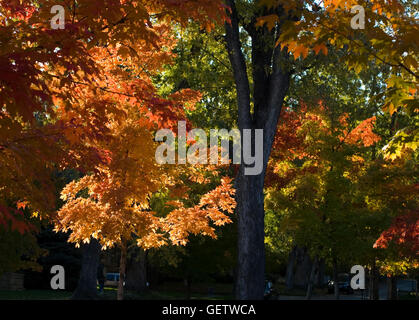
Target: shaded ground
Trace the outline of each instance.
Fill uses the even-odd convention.
[[[400,300],[406,300],[415,299],[415,286],[416,284],[414,280],[401,279],[397,281],[397,288],[399,292],[398,295]],[[368,300],[368,289],[363,292],[356,292],[353,294],[340,294],[340,300]],[[312,300],[335,300],[334,294],[329,294],[324,290],[318,290],[314,292]],[[279,300],[305,300],[305,294],[302,289],[298,294],[294,294],[286,292],[286,294],[280,295]],[[387,282],[384,281],[379,283],[379,300],[387,300]]]
[[[71,296],[72,292],[64,291],[42,290],[33,290],[11,291],[6,291],[0,290],[0,300],[68,300]]]
[[[178,283],[169,283],[162,286],[158,287],[143,294],[127,291],[125,294],[125,300],[182,300],[186,299],[187,294],[182,284]],[[32,290],[10,291],[0,291],[0,300],[69,300],[73,292],[57,290]],[[230,289],[230,286],[216,285],[212,292],[217,292],[214,294],[208,294],[208,288],[199,288],[191,292],[190,298],[200,300],[229,300],[233,299]],[[117,288],[106,287],[103,294],[98,295],[100,300],[116,300],[117,294]]]
[[[167,283],[153,288],[144,294],[140,294],[128,291],[125,295],[125,300],[182,300],[186,299],[187,293],[185,288],[182,283],[177,283]],[[22,291],[0,291],[0,300],[66,300],[70,299],[72,292],[56,290],[24,290]],[[231,284],[202,284],[195,284],[192,288],[190,298],[200,300],[229,300],[233,299]],[[403,300],[408,299],[415,299],[414,293],[407,293],[414,291],[414,283],[410,280],[398,280],[399,299]],[[280,295],[279,300],[305,300],[305,290],[298,289],[288,290],[281,286],[279,286]],[[334,294],[328,294],[326,289],[315,289],[312,300],[334,300]],[[364,300],[368,298],[368,292],[364,291],[364,297],[360,291],[353,294],[340,294],[340,300]],[[102,300],[116,300],[117,288],[110,288],[106,287],[104,293],[99,296]],[[379,294],[380,300],[386,300],[387,294],[387,286],[386,282],[381,282],[379,288]]]

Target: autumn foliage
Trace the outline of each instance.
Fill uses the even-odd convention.
[[[374,245],[374,247],[379,248],[388,248],[391,243],[393,243],[399,247],[400,253],[408,254],[414,257],[419,255],[419,213],[413,210],[403,215],[399,216],[395,218],[391,227],[384,231]]]
[[[345,113],[340,115],[333,112],[320,101],[318,106],[308,106],[301,102],[299,110],[288,109],[284,110],[275,140],[272,156],[269,163],[266,185],[268,219],[279,218],[281,233],[291,237],[296,245],[309,248],[311,255],[331,260],[344,261],[357,251],[357,259],[364,259],[366,264],[382,255],[381,269],[388,274],[403,274],[417,267],[418,232],[417,227],[417,184],[414,179],[418,171],[410,152],[403,155],[403,159],[394,160],[386,159],[384,151],[372,151],[381,138],[375,132],[375,117],[355,122]]]
[[[210,29],[215,23],[223,21],[224,8],[213,1],[110,1],[106,7],[99,1],[74,1],[1,1],[0,102],[2,106],[0,113],[0,186],[8,186],[0,201],[2,212],[0,219],[1,224],[12,223],[12,227],[24,231],[25,222],[19,222],[16,209],[11,209],[5,201],[27,201],[32,210],[45,215],[53,214],[55,207],[55,190],[50,178],[50,169],[73,168],[86,172],[95,168],[96,164],[110,162],[109,152],[98,142],[107,140],[112,134],[107,124],[127,117],[123,104],[130,104],[143,116],[142,125],[150,129],[158,126],[171,127],[176,118],[182,117],[184,106],[193,104],[199,97],[198,92],[174,92],[170,97],[160,97],[153,85],[151,78],[164,65],[171,62],[171,49],[176,41],[170,33],[170,23],[186,24],[190,18],[200,20],[203,28]],[[51,29],[50,22],[51,18],[50,7],[59,4],[66,9],[65,29]]]
[[[186,246],[192,234],[217,238],[218,228],[230,223],[236,207],[234,183],[240,185],[252,180],[234,179],[240,171],[232,173],[224,166],[159,165],[155,158],[155,132],[163,128],[176,130],[178,121],[187,119],[198,103],[215,102],[210,107],[225,111],[237,92],[245,91],[245,112],[239,108],[251,128],[273,129],[264,141],[270,147],[276,127],[272,150],[263,150],[270,155],[265,180],[257,184],[261,200],[242,222],[259,234],[259,247],[250,245],[246,234],[239,234],[243,247],[239,251],[249,265],[251,249],[263,249],[264,195],[267,218],[279,218],[281,226],[274,233],[282,232],[299,244],[309,247],[313,256],[331,260],[350,260],[358,247],[363,247],[358,258],[369,262],[381,255],[385,271],[391,274],[406,273],[412,266],[417,267],[419,254],[417,160],[418,130],[416,125],[393,132],[386,147],[379,146],[384,137],[376,129],[381,110],[368,110],[368,116],[357,118],[352,113],[336,111],[319,98],[317,104],[309,105],[302,101],[280,111],[282,101],[287,101],[289,90],[304,73],[330,54],[359,76],[372,63],[389,76],[374,83],[381,95],[365,97],[365,104],[375,99],[383,101],[382,109],[395,118],[399,114],[417,117],[418,75],[417,69],[418,27],[412,4],[397,0],[338,0],[312,1],[262,0],[258,1],[186,0],[26,0],[0,0],[0,231],[32,236],[40,222],[53,224],[56,232],[68,233],[69,241],[79,246],[97,238],[103,250],[114,247],[121,249],[119,298],[122,298],[127,249],[132,243],[147,250],[168,245]],[[202,99],[202,92],[188,88],[201,77],[188,81],[188,69],[178,68],[176,84],[162,85],[157,79],[166,79],[180,46],[188,41],[193,53],[188,57],[206,57],[207,71],[217,73],[226,99]],[[201,40],[183,38],[183,32],[192,22],[204,36],[225,25],[227,49],[222,58],[205,51]],[[354,4],[363,6],[368,17],[363,31],[351,27],[351,8]],[[65,29],[51,28],[51,8],[60,4],[65,10]],[[74,179],[62,188],[57,187],[56,175],[68,170],[77,173]],[[230,113],[226,119],[204,119],[209,123],[240,123]],[[244,91],[231,69],[244,79]],[[221,62],[226,68],[221,76],[215,65]],[[257,226],[252,226],[256,213],[261,215]],[[263,271],[259,273],[259,290],[263,284]],[[234,46],[228,49],[229,32]],[[224,65],[230,56],[233,65]],[[201,114],[210,114],[213,109],[209,108]],[[238,4],[230,9],[225,3]],[[234,66],[234,55],[240,58]]]

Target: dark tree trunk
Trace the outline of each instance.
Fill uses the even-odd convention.
[[[245,59],[242,51],[239,28],[239,17],[234,0],[226,0],[226,4],[232,9],[227,11],[232,23],[226,23],[226,43],[230,61],[232,66],[236,85],[238,109],[238,125],[243,137],[243,130],[248,129],[263,129],[263,169],[261,174],[255,176],[245,175],[245,166],[242,161],[236,183],[238,206],[238,264],[236,290],[236,298],[241,300],[254,299],[263,299],[264,293],[265,269],[264,225],[264,197],[263,190],[265,173],[272,146],[283,101],[289,86],[290,72],[286,71],[280,63],[285,61],[286,55],[281,52],[280,46],[275,47],[275,43],[278,37],[279,30],[270,31],[266,28],[255,29],[256,15],[249,25],[244,26],[252,38],[253,114],[251,110],[251,94]],[[252,153],[255,149],[255,142],[252,138]]]
[[[333,260],[333,274],[334,288],[334,292],[335,300],[339,300],[340,296],[339,288],[338,283],[339,279],[338,278],[338,267],[337,260],[335,257]]]
[[[286,286],[288,290],[289,290],[293,289],[294,285],[294,268],[296,257],[296,252],[297,248],[298,247],[294,246],[289,255],[287,267],[286,272]]]
[[[144,250],[140,248],[136,247],[131,254],[129,258],[127,263],[126,282],[125,288],[128,290],[134,291],[138,293],[143,293],[147,290],[146,282],[147,284],[146,261],[146,254]]]
[[[370,271],[369,291],[369,299],[372,300],[378,300],[379,298],[378,278],[378,274],[376,264],[374,259],[372,267]]]
[[[374,281],[373,277],[374,277],[372,269],[373,268],[369,269],[369,273],[368,286],[368,298],[369,300],[373,300],[373,293]]]
[[[121,252],[119,270],[120,279],[119,277],[117,296],[117,300],[123,300],[124,298],[124,289],[126,274],[127,249],[126,244],[123,240],[121,246]]]
[[[387,300],[397,300],[397,279],[395,276],[391,276],[387,278]]]
[[[82,245],[83,254],[82,259],[82,265],[79,278],[78,285],[76,289],[71,298],[71,299],[76,300],[92,300],[98,298],[97,293],[97,271],[99,262],[101,246],[97,240],[91,239],[90,243]]]
[[[379,292],[379,274],[377,268],[375,268],[374,273],[374,278],[373,295],[373,300],[378,300],[380,299]]]
[[[307,288],[313,263],[312,262],[306,248],[297,247],[297,251],[295,271],[294,278],[294,284],[295,286],[303,289],[303,288]]]
[[[257,299],[263,297],[264,292],[265,270],[264,229],[263,190],[263,176],[247,176],[241,175],[238,187],[238,234],[238,268],[236,288],[236,297],[239,299]]]
[[[306,298],[308,300],[310,300],[312,296],[315,279],[315,276],[318,270],[318,259],[319,258],[315,257],[313,262],[311,270],[307,287]]]
[[[320,259],[318,269],[317,279],[316,279],[317,284],[316,284],[318,288],[322,288],[324,286],[325,270],[325,261],[322,259]]]

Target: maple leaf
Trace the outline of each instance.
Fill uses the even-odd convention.
[[[279,19],[278,15],[274,14],[273,14],[257,18],[256,26],[259,27],[263,27],[266,23],[268,30],[272,30],[276,25]]]
[[[328,54],[328,50],[325,44],[323,42],[322,44],[318,44],[313,47],[314,52],[317,54],[318,54],[321,50],[323,54],[326,55]]]

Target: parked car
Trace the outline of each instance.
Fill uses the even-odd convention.
[[[118,285],[119,280],[120,276],[119,273],[106,273],[105,286],[110,287],[117,287]]]
[[[338,285],[339,291],[345,293],[349,294],[353,294],[355,292],[354,291],[351,286],[350,281],[351,283],[351,278],[350,274],[346,273],[340,273],[342,274],[338,274]],[[330,294],[334,292],[334,287],[335,283],[334,280],[329,280],[328,283],[328,290],[329,294]]]

